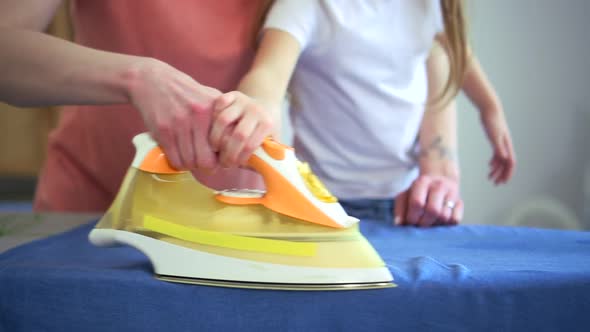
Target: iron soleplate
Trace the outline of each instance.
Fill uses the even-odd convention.
[[[199,285],[221,287],[249,289],[274,290],[301,291],[331,291],[354,290],[365,290],[393,288],[398,286],[391,282],[350,283],[344,284],[301,284],[279,283],[270,283],[220,280],[196,278],[162,275],[156,275],[154,276],[160,280],[168,282]]]

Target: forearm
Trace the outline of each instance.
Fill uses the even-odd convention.
[[[18,106],[35,106],[77,104],[113,104],[129,102],[129,92],[143,65],[154,60],[96,50],[78,45],[40,32],[1,27],[0,33],[0,100]]]
[[[456,103],[454,98],[450,98],[446,95],[441,101],[436,99],[441,93],[449,76],[449,66],[448,59],[440,45],[436,44],[431,53],[427,61],[428,83],[428,103],[421,125],[419,135],[419,162],[421,173],[438,174],[455,178],[459,178],[459,170],[457,156],[457,124]]]
[[[469,62],[466,71],[462,87],[463,92],[476,107],[479,110],[483,112],[489,111],[500,110],[501,108],[501,103],[492,84],[489,80],[477,58],[472,54],[470,54]]]
[[[445,107],[436,109],[427,109],[421,125],[419,137],[419,160],[420,172],[423,174],[437,174],[459,179],[459,167],[458,163],[457,130],[456,125],[457,121],[456,114],[456,105],[455,101],[450,101]]]
[[[281,122],[281,108],[283,104],[286,88],[285,83],[281,84],[280,80],[274,72],[268,68],[260,67],[258,68],[254,68],[243,78],[238,87],[238,91],[239,91],[254,99],[271,114],[276,128],[276,135],[279,135]]]
[[[264,33],[251,69],[240,82],[237,90],[254,99],[271,113],[275,126],[275,135],[279,138],[281,121],[281,108],[283,104],[289,82],[298,59],[300,52],[300,46],[295,38],[288,33],[283,31],[273,29],[269,29]]]

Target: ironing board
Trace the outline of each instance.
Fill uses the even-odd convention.
[[[95,222],[89,220],[86,224],[60,234],[26,244],[0,254],[0,331],[314,331],[590,331],[590,233],[527,228],[484,226],[439,227],[430,229],[398,228],[369,220],[361,221],[361,230],[383,257],[395,277],[398,288],[362,291],[309,292],[268,291],[221,288],[167,283],[153,279],[150,263],[142,253],[128,247],[98,248],[88,243],[87,237]]]

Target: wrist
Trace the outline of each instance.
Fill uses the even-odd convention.
[[[125,65],[124,65],[119,77],[123,85],[123,93],[125,96],[127,102],[133,104],[136,95],[138,95],[138,91],[141,90],[145,83],[153,78],[158,76],[158,72],[161,72],[166,65],[164,62],[153,58],[141,57],[136,57]]]
[[[421,175],[437,175],[456,180],[458,181],[460,178],[460,171],[458,163],[456,160],[445,159],[441,159],[421,158],[419,165],[419,170]]]
[[[258,104],[263,108],[265,112],[267,112],[271,119],[272,127],[271,132],[271,136],[278,140],[280,139],[282,130],[281,115],[281,104],[271,101],[258,99]]]
[[[239,89],[242,87],[239,87],[238,90],[249,98],[250,98],[251,102],[258,107],[265,113],[270,117],[272,125],[271,135],[277,139],[280,137],[281,127],[281,115],[282,103],[279,101],[269,99],[262,96],[258,96],[253,93],[249,93],[247,89]]]

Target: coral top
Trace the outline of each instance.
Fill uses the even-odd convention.
[[[151,57],[164,61],[191,76],[199,82],[225,92],[234,89],[249,67],[254,54],[250,41],[253,25],[256,19],[257,7],[249,0],[148,0],[100,0],[73,0],[71,10],[76,42],[86,46],[108,51]],[[74,211],[101,212],[106,210],[114,198],[134,155],[133,136],[146,130],[138,111],[129,105],[103,106],[70,106],[63,109],[60,124],[50,135],[48,150],[48,155],[39,180],[34,206],[37,211]],[[222,171],[202,181],[213,188],[242,187],[253,187],[259,185],[259,178],[246,171]]]

